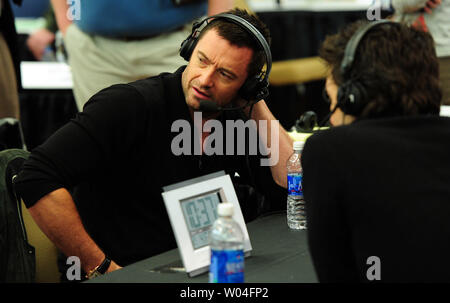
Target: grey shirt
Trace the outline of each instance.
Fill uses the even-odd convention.
[[[442,0],[441,5],[432,10],[432,14],[424,13],[425,22],[436,43],[436,51],[438,57],[446,57],[450,56],[450,0]],[[392,0],[392,4],[396,11],[395,19],[398,21],[403,21],[410,23],[417,19],[422,13],[420,12],[410,12],[410,10],[425,7],[427,0]]]

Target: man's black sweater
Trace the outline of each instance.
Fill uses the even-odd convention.
[[[181,86],[182,67],[177,72],[158,76],[124,85],[114,85],[94,95],[75,119],[60,129],[42,145],[33,151],[16,181],[17,188],[27,207],[34,205],[40,198],[61,187],[73,190],[73,197],[85,228],[96,243],[115,261],[122,266],[177,247],[161,194],[162,187],[214,172],[224,170],[238,183],[253,185],[252,174],[256,188],[272,197],[284,195],[284,190],[273,182],[269,167],[260,167],[258,155],[249,157],[252,175],[247,168],[245,156],[215,155],[174,155],[171,149],[171,141],[180,133],[171,131],[172,122],[182,119],[190,123],[193,132],[193,125]],[[242,205],[244,209],[256,209],[259,205]],[[273,202],[285,204],[274,197]],[[222,119],[232,119],[223,114]],[[240,177],[234,178],[236,172]]]

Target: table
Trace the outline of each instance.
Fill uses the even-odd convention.
[[[285,212],[278,212],[257,219],[247,224],[249,234],[253,249],[250,257],[245,258],[245,282],[250,283],[270,283],[275,282],[280,283],[311,283],[317,281],[307,245],[306,231],[300,230],[290,230],[287,225]],[[186,273],[179,270],[182,265],[178,248],[127,266],[119,270],[85,282],[89,283],[203,283],[208,282],[208,272],[190,279]]]
[[[20,64],[22,89],[29,90],[33,89],[40,90],[73,90],[73,82],[70,67],[66,62],[54,62],[32,61],[22,61]]]
[[[20,108],[20,119],[27,148],[30,150],[45,142],[54,132],[73,118],[78,111],[72,91],[71,75],[68,66],[61,63],[51,62],[28,62],[34,60],[33,56],[26,46],[26,41],[28,34],[39,28],[42,28],[45,22],[44,18],[16,18],[15,22],[18,33],[18,46],[17,55],[20,60],[18,75],[19,96]]]
[[[29,150],[33,149],[44,142],[58,129],[67,123],[78,111],[72,91],[72,79],[69,66],[65,63],[53,62],[40,62],[22,61],[20,64],[21,86],[19,93],[21,121],[26,144]]]

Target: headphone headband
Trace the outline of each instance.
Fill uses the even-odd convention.
[[[264,72],[260,70],[258,75],[253,75],[249,76],[239,90],[239,95],[246,100],[256,102],[266,98],[269,94],[268,88],[269,86],[269,82],[268,78],[272,67],[272,57],[269,45],[264,37],[258,29],[248,21],[243,18],[233,14],[227,13],[220,14],[208,17],[199,22],[194,23],[191,34],[182,42],[180,49],[180,56],[189,61],[195,47],[198,42],[199,36],[202,30],[198,29],[205,23],[212,19],[225,19],[239,26],[254,38],[264,52],[266,63],[266,71]]]
[[[341,64],[340,71],[342,76],[345,77],[349,72],[353,64],[357,49],[361,40],[365,36],[368,31],[377,26],[388,23],[393,23],[392,21],[386,20],[381,20],[377,21],[371,22],[358,29],[353,35],[347,44],[345,50],[344,57]]]
[[[337,98],[338,102],[334,110],[335,110],[339,107],[346,114],[357,116],[361,113],[367,104],[368,100],[368,93],[358,79],[353,79],[350,77],[350,73],[356,54],[360,42],[367,33],[374,27],[384,24],[394,24],[394,22],[387,20],[379,20],[364,25],[356,31],[347,43],[343,59],[341,63],[340,70],[341,75],[345,82],[339,86]]]
[[[266,58],[266,62],[267,66],[264,79],[268,79],[267,78],[271,70],[272,62],[272,57],[271,53],[270,48],[265,38],[258,29],[245,19],[235,15],[228,13],[222,13],[208,18],[206,19],[217,18],[224,18],[229,20],[243,27],[249,33],[254,37],[255,37],[258,43],[263,50]]]
[[[272,65],[272,57],[271,53],[270,48],[265,38],[256,27],[249,22],[243,18],[233,14],[227,13],[223,13],[211,16],[210,16],[194,24],[191,35],[182,43],[181,49],[183,49],[183,45],[190,39],[195,39],[199,37],[194,37],[197,31],[197,29],[201,27],[203,23],[207,22],[212,19],[220,19],[222,18],[232,22],[238,25],[249,33],[257,42],[260,46],[264,52],[267,65],[263,80],[268,82],[268,77],[270,73]],[[190,57],[191,53],[188,53],[193,51],[193,47],[187,50],[187,54],[181,54],[187,61],[186,57]]]

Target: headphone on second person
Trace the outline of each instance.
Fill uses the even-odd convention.
[[[225,13],[220,14],[208,17],[199,22],[194,23],[191,34],[182,42],[180,49],[180,56],[187,61],[189,61],[193,51],[198,41],[198,38],[201,32],[199,29],[203,23],[207,22],[212,19],[226,19],[246,30],[258,43],[264,52],[267,66],[266,71],[254,76],[250,76],[241,87],[239,93],[241,97],[248,101],[252,101],[256,102],[267,97],[269,94],[268,88],[269,84],[268,77],[269,76],[272,64],[272,58],[270,48],[264,36],[248,21],[236,15]]]
[[[387,20],[381,20],[369,23],[363,26],[356,31],[347,43],[345,48],[344,55],[340,68],[340,72],[343,78],[348,80],[338,87],[337,103],[333,110],[319,123],[317,125],[317,117],[314,112],[306,112],[295,122],[295,129],[299,132],[312,132],[316,125],[320,127],[325,126],[334,112],[339,108],[346,114],[357,116],[361,113],[369,101],[367,92],[362,83],[356,79],[352,79],[350,75],[352,66],[354,61],[357,49],[360,42],[367,32],[376,26],[389,23],[390,24],[395,24],[394,22]]]
[[[348,80],[338,87],[337,104],[335,109],[339,108],[346,114],[357,116],[361,113],[369,101],[367,92],[361,82],[356,79],[352,79],[350,75],[358,46],[363,37],[373,28],[385,24],[395,24],[394,22],[387,20],[379,20],[366,24],[356,31],[346,45],[344,56],[340,68],[340,72],[343,78]]]

